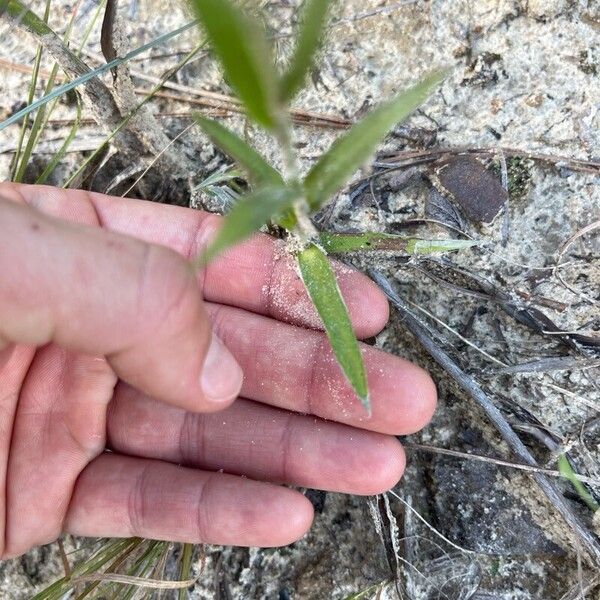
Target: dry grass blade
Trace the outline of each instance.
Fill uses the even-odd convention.
[[[405,449],[456,457],[458,458],[483,462],[514,469],[533,473],[534,472],[542,473],[549,476],[557,478],[564,478],[564,476],[560,471],[556,470],[542,468],[520,463],[516,463],[500,459],[443,448],[435,447],[421,444],[407,443],[403,443]],[[585,476],[573,473],[574,478],[583,483],[595,486],[600,486],[600,480]]]
[[[404,168],[411,165],[416,161],[425,162],[432,162],[444,157],[448,157],[460,154],[467,154],[496,156],[500,150],[507,158],[518,157],[527,158],[539,162],[550,164],[559,168],[563,167],[573,171],[594,174],[600,174],[600,160],[584,160],[562,155],[557,155],[538,153],[511,147],[481,147],[461,146],[452,148],[445,147],[422,150],[410,150],[397,153],[380,158],[380,162],[386,164],[391,168]]]
[[[600,228],[600,220],[589,224],[578,231],[563,243],[559,249],[557,259],[554,267],[552,273],[560,282],[564,287],[580,299],[582,299],[592,304],[599,304],[598,300],[579,290],[566,282],[561,272],[561,268],[565,266],[565,263],[562,263],[562,259],[568,248],[572,246],[577,240],[590,233]]]
[[[392,496],[403,504],[407,508],[430,530],[438,537],[453,548],[463,553],[476,555],[477,553],[461,546],[449,539],[441,533],[434,527],[417,511],[407,502],[392,490],[386,493]]]
[[[175,100],[220,108],[226,108],[232,112],[237,113],[243,112],[240,100],[235,97],[214,91],[198,89],[172,81],[166,81],[162,84],[164,88],[185,94],[186,96],[171,94],[165,97]],[[335,115],[318,113],[292,108],[290,112],[294,122],[336,128],[348,128],[351,124],[351,120]],[[160,79],[156,77],[132,68],[130,72],[134,78],[154,84],[160,83]],[[96,53],[87,50],[83,52],[89,57],[102,64],[101,57]]]
[[[551,357],[520,364],[506,366],[499,369],[495,372],[499,374],[532,373],[544,373],[562,371],[580,370],[594,368],[600,366],[600,359],[595,358],[589,359],[585,359],[569,356],[563,357]]]
[[[234,97],[206,90],[201,90],[169,81],[162,81],[159,77],[154,77],[132,69],[131,74],[136,78],[155,84],[160,84],[162,88],[177,91],[177,94],[163,91],[155,92],[154,96],[182,103],[217,109],[221,111],[220,116],[233,113],[235,114],[243,112],[238,100]],[[348,119],[336,115],[319,113],[298,109],[291,109],[291,117],[296,124],[301,125],[337,129],[345,129],[353,123]],[[0,58],[0,66],[8,70],[30,74],[34,69],[30,66],[17,63]],[[148,96],[152,90],[138,87],[135,91],[137,95]],[[84,54],[98,60],[98,55],[84,50]],[[49,72],[41,70],[39,74],[47,79]],[[73,120],[65,120],[55,124],[71,124]]]
[[[110,582],[162,590],[169,590],[184,589],[193,585],[197,579],[193,578],[182,581],[158,580],[149,578],[132,576],[114,573],[94,573],[73,578],[72,583],[75,585],[82,583],[93,582]]]

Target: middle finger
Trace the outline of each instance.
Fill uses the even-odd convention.
[[[208,303],[207,307],[215,332],[233,354],[245,374],[241,395],[246,398],[297,412],[306,413],[365,429],[396,435],[413,433],[426,425],[432,416],[436,402],[436,390],[431,378],[425,371],[409,362],[362,343],[361,348],[369,386],[371,409],[369,416],[348,383],[333,354],[329,341],[324,333],[295,326],[229,306]]]
[[[296,485],[347,493],[370,495],[380,493],[392,487],[403,474],[405,459],[400,443],[394,437],[362,430],[304,415],[300,415],[241,399],[223,411],[211,414],[193,413],[152,400],[126,384],[119,384],[109,409],[107,422],[109,445],[112,451],[129,455],[163,460],[191,467],[245,476],[258,480]]]

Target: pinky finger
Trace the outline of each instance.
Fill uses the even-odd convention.
[[[286,545],[302,537],[310,527],[313,516],[312,504],[301,494],[289,489],[227,474],[210,472],[181,467],[160,461],[134,458],[106,453],[90,463],[79,477],[71,501],[64,530],[77,535],[100,537],[128,537],[132,536],[181,542],[266,547]]]

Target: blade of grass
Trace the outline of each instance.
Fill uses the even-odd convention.
[[[20,169],[21,161],[21,152],[26,133],[29,123],[27,119],[25,119],[22,124],[22,125],[16,151],[11,166],[11,181],[17,181],[17,173]],[[28,104],[32,103],[34,99],[43,51],[43,47],[39,43],[33,67],[33,71],[28,94]],[[47,0],[44,15],[44,22],[48,22],[50,7],[50,0]]]
[[[198,21],[193,21],[177,29],[162,35],[147,43],[142,45],[123,56],[98,67],[71,81],[56,88],[51,92],[12,115],[0,123],[0,131],[14,123],[19,121],[33,111],[73,89],[94,78],[99,76],[121,64],[126,62],[148,50],[163,43],[196,25]]]
[[[159,561],[164,558],[169,551],[169,543],[158,541],[149,541],[147,549],[135,561],[127,571],[126,576],[131,577],[143,578],[149,576]],[[140,585],[128,585],[124,582],[111,582],[112,584],[106,591],[106,596],[110,593],[113,600],[130,600],[140,589]],[[110,582],[110,579],[101,579],[98,583]]]
[[[100,569],[112,560],[116,560],[135,549],[142,541],[138,538],[130,538],[126,539],[120,539],[106,543],[87,560],[76,566],[73,570],[72,576],[94,572]],[[60,600],[72,587],[71,579],[63,577],[34,596],[31,600]]]
[[[209,137],[213,143],[234,160],[248,172],[252,181],[259,185],[283,185],[283,178],[260,154],[234,133],[216,121],[204,117],[198,113],[194,113],[194,120]]]
[[[316,210],[336,192],[371,155],[390,129],[416,109],[442,81],[446,75],[447,71],[435,71],[394,99],[376,108],[363,119],[335,141],[329,149],[310,170],[305,179],[305,186],[309,205],[312,210]]]
[[[288,103],[303,86],[305,79],[313,64],[314,58],[322,43],[327,14],[332,2],[331,0],[306,0],[304,4],[300,27],[297,38],[295,49],[288,68],[282,77],[280,85],[280,96],[283,102]]]
[[[191,4],[204,27],[212,48],[220,61],[227,80],[234,89],[244,105],[249,116],[264,127],[271,130],[275,129],[279,122],[276,72],[269,46],[264,32],[260,24],[239,9],[234,3],[227,0],[192,0]]]
[[[475,240],[428,240],[408,237],[392,234],[369,232],[354,234],[323,232],[319,234],[320,243],[328,253],[338,254],[362,251],[391,251],[409,254],[426,254],[438,252],[446,252],[460,250],[482,244],[482,242]]]
[[[77,56],[81,56],[82,51],[97,21],[102,13],[107,0],[101,0],[98,4],[93,16],[90,20],[85,30],[77,51],[76,52]]]
[[[205,190],[213,186],[226,183],[231,182],[237,179],[243,179],[244,175],[242,170],[230,165],[224,165],[207,177],[194,188],[196,190]]]
[[[572,468],[566,455],[562,453],[558,459],[558,469],[562,476],[568,480],[583,501],[590,509],[593,512],[600,510],[600,506],[588,491],[585,486],[577,477]]]
[[[335,276],[328,259],[322,250],[315,245],[311,245],[298,254],[297,258],[302,279],[310,297],[314,304],[321,318],[333,350],[345,376],[366,409],[370,412],[370,406],[366,374],[359,346],[353,330],[348,311],[339,289]]]
[[[240,198],[225,218],[221,228],[213,241],[208,247],[194,262],[199,267],[204,265],[226,249],[242,241],[250,236],[269,220],[274,219],[282,215],[291,208],[299,196],[299,191],[290,186],[268,186]]]
[[[46,166],[44,170],[37,179],[35,183],[38,184],[43,184],[54,170],[59,163],[64,157],[78,130],[80,125],[82,112],[82,103],[79,94],[77,94],[77,111],[75,120],[68,134],[63,143],[56,153],[53,156],[51,160]]]
[[[179,580],[189,580],[191,577],[191,569],[194,546],[186,543],[182,546],[180,563],[179,576]],[[187,600],[187,589],[180,589],[178,593],[178,600]]]

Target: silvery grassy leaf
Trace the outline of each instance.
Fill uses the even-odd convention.
[[[305,79],[313,64],[314,58],[322,43],[328,9],[332,3],[331,0],[305,0],[300,28],[297,37],[295,49],[287,69],[282,78],[280,86],[280,95],[283,102],[289,102],[303,86]]]
[[[316,210],[347,182],[355,171],[362,166],[373,153],[377,146],[393,126],[404,119],[422,103],[446,75],[446,71],[435,71],[420,82],[395,98],[375,109],[334,142],[330,148],[311,169],[304,180],[308,202],[312,210]]]
[[[266,161],[260,154],[234,133],[216,121],[195,113],[194,120],[209,137],[213,143],[234,160],[249,173],[250,179],[258,185],[278,184],[283,185],[283,180],[280,174],[272,167]]]
[[[0,131],[14,123],[19,121],[30,113],[57,98],[114,68],[131,60],[151,48],[156,47],[177,36],[196,25],[196,21],[192,21],[175,30],[165,33],[134,49],[123,56],[101,65],[93,70],[89,70],[82,75],[54,89],[23,108],[17,111],[0,123]],[[53,35],[52,30],[42,28],[43,22],[28,10],[21,20],[19,7],[24,5],[16,0],[10,0],[8,6],[9,10],[16,6],[15,18],[23,23],[28,30],[41,35]]]
[[[320,242],[325,250],[329,253],[337,254],[363,251],[391,251],[409,254],[428,254],[438,252],[456,251],[482,244],[479,240],[456,240],[450,239],[434,240],[414,238],[392,234],[372,232],[356,233],[344,233],[322,232],[319,236]]]
[[[297,258],[303,282],[321,318],[336,358],[353,389],[367,410],[370,411],[368,388],[366,374],[358,342],[353,331],[348,311],[339,289],[333,270],[327,257],[321,249],[315,245],[311,245],[298,254]]]
[[[221,62],[227,82],[232,86],[242,102],[249,116],[267,129],[274,129],[278,119],[278,85],[275,67],[264,31],[259,23],[242,12],[236,4],[228,0],[191,0],[192,5],[205,30],[213,50]]]
[[[275,185],[259,189],[254,192],[240,198],[225,218],[222,226],[214,240],[201,255],[198,260],[198,264],[204,264],[225,250],[249,237],[270,219],[276,219],[281,216],[292,207],[294,202],[299,196],[299,191],[292,186]]]
[[[482,240],[456,240],[450,239],[434,240],[413,238],[408,241],[406,252],[409,254],[430,254],[434,253],[456,251],[477,246],[484,245],[486,242]]]

